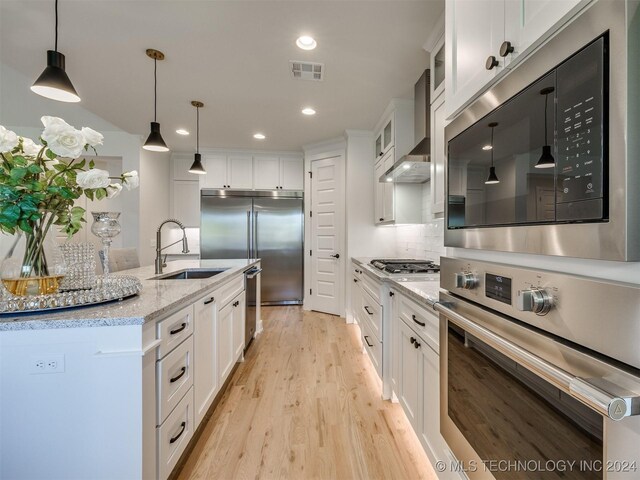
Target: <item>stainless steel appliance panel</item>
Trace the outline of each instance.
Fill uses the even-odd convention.
[[[301,199],[277,198],[255,198],[253,208],[254,250],[252,254],[256,258],[260,258],[263,270],[262,275],[261,304],[301,304],[303,299],[303,204]]]
[[[640,113],[636,99],[640,97],[640,85],[637,81],[637,46],[640,41],[640,19],[637,2],[617,1],[596,1],[579,16],[471,105],[444,129],[447,143],[518,93],[527,86],[599,36],[608,31],[610,49],[608,87],[604,92],[609,104],[608,143],[609,169],[604,174],[607,196],[605,203],[608,207],[608,220],[597,223],[577,223],[546,225],[501,226],[490,228],[445,229],[445,246],[500,251],[505,251],[622,261],[640,261],[640,183],[640,162],[635,161],[639,154],[640,146],[636,133],[640,127]],[[445,217],[449,219],[448,205],[445,201]],[[449,184],[447,169],[445,182]]]
[[[262,268],[253,267],[245,272],[245,305],[246,309],[245,320],[245,353],[254,337],[257,323],[257,307],[256,309],[257,289],[258,279],[262,271]]]
[[[249,258],[251,239],[251,233],[250,223],[252,208],[252,198],[208,196],[202,195],[201,200],[201,216],[200,241],[201,258],[236,259]]]

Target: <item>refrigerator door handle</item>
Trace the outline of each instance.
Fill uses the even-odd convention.
[[[248,261],[251,257],[251,212],[247,210],[247,259]]]
[[[256,259],[259,258],[258,243],[258,211],[254,211],[254,222],[253,226],[254,232],[254,257],[252,257]]]

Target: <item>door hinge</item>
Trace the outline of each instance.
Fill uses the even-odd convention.
[[[312,293],[312,289],[310,289],[310,296]]]
[[[310,250],[310,256],[312,256],[312,250]]]
[[[312,178],[312,174],[313,176],[312,171],[307,172],[309,173],[310,177],[311,178]]]
[[[312,217],[312,211],[310,211],[310,217]]]

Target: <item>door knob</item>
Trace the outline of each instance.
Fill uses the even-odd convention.
[[[501,44],[500,49],[500,56],[505,57],[509,54],[514,52],[514,47],[511,42],[507,41],[505,41]]]
[[[499,65],[499,61],[497,60],[495,56],[489,56],[486,61],[485,66],[487,70],[491,70]]]
[[[334,254],[330,256],[337,259],[341,258],[340,257],[340,255],[338,254]]]

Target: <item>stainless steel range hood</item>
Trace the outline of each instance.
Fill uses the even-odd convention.
[[[430,180],[430,128],[431,124],[430,115],[430,70],[426,69],[414,87],[414,138],[417,144],[409,153],[398,160],[379,178],[380,182],[392,181],[396,183],[423,183]]]

